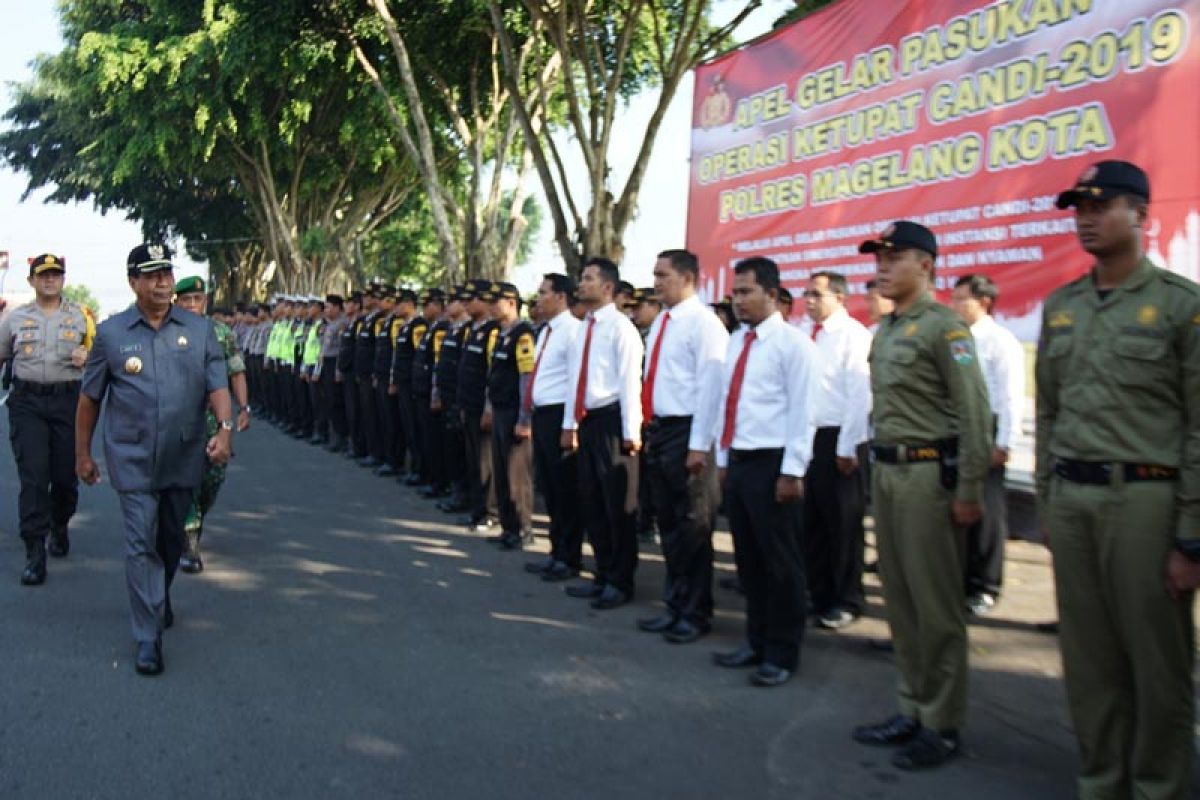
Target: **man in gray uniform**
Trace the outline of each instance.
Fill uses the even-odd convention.
[[[95,327],[86,310],[62,298],[66,262],[51,254],[41,254],[30,261],[29,283],[34,289],[36,299],[13,310],[0,323],[0,361],[12,359],[13,389],[8,401],[12,447],[21,486],[18,502],[21,536],[26,546],[26,564],[21,576],[22,585],[41,585],[46,579],[46,537],[49,532],[51,556],[65,557],[69,549],[68,525],[77,505],[77,482],[73,468],[73,425],[82,369]]]
[[[76,474],[90,486],[101,478],[91,454],[92,440],[102,401],[108,397],[104,442],[110,480],[119,495],[126,537],[126,572],[134,637],[138,644],[135,667],[140,674],[155,675],[163,670],[161,631],[174,622],[168,592],[185,545],[184,520],[194,491],[200,485],[206,457],[216,465],[228,461],[233,420],[224,356],[210,321],[173,305],[174,277],[167,247],[153,244],[135,247],[127,261],[129,283],[137,298],[135,304],[101,324],[85,368],[76,421]],[[217,433],[205,443],[205,407],[210,404],[218,423]]]

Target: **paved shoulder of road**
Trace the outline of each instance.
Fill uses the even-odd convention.
[[[0,485],[7,500],[0,512],[0,721],[0,798],[253,797],[553,798],[1061,798],[1070,795],[1076,759],[1066,716],[1055,640],[1032,629],[1052,616],[1052,585],[1045,551],[1029,543],[1011,544],[1007,594],[993,617],[972,627],[971,709],[963,757],[937,773],[910,775],[892,769],[887,750],[863,749],[848,738],[851,726],[893,713],[891,657],[867,646],[872,637],[885,637],[877,585],[871,586],[872,617],[840,633],[808,632],[798,679],[776,690],[751,687],[745,673],[713,667],[709,653],[738,646],[742,630],[741,597],[721,590],[714,634],[694,645],[674,646],[635,629],[635,618],[653,613],[663,576],[658,548],[644,546],[635,603],[602,613],[523,572],[524,555],[498,551],[392,480],[381,479],[337,456],[295,441],[260,423],[238,439],[228,481],[205,529],[205,573],[179,576],[174,593],[177,625],[164,636],[166,673],[150,680],[133,673],[117,499],[109,485],[83,490],[68,560],[51,560],[48,584],[33,590],[17,585],[23,553],[16,532],[16,478],[10,455],[0,456]],[[729,536],[718,536],[720,575],[732,569]]]

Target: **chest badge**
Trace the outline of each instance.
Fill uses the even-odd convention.
[[[127,374],[136,375],[141,373],[143,368],[142,360],[138,357],[134,356],[127,359],[124,365],[124,369]]]
[[[911,337],[915,335],[918,331],[919,327],[917,323],[910,323],[904,328],[903,335],[907,337]]]
[[[1140,307],[1137,318],[1139,323],[1146,326],[1152,325],[1156,322],[1158,314],[1157,308],[1151,304]]]
[[[180,335],[177,340],[177,346],[182,348],[188,346],[188,340],[186,336]]]

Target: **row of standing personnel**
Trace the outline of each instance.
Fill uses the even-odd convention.
[[[1012,435],[1019,413],[1000,419],[999,405],[1014,396],[1013,381],[985,380],[983,341],[960,315],[932,300],[937,238],[920,224],[899,220],[859,248],[877,259],[876,289],[896,304],[869,342],[869,428],[858,414],[826,420],[824,410],[853,408],[862,391],[830,395],[819,345],[827,326],[800,331],[780,318],[778,267],[766,258],[736,264],[731,304],[739,324],[730,335],[695,298],[698,265],[687,251],[665,251],[655,265],[655,292],[665,305],[644,341],[612,302],[620,283],[616,266],[602,258],[587,262],[576,294],[588,311],[581,322],[568,313],[566,278],[549,275],[539,291],[539,308],[547,314],[532,348],[522,344],[522,368],[494,358],[486,371],[512,371],[517,389],[496,407],[517,413],[504,417],[491,408],[486,378],[479,410],[451,407],[445,430],[462,425],[471,523],[486,519],[488,498],[474,465],[510,473],[490,483],[500,507],[513,500],[521,452],[531,450],[551,520],[551,556],[528,567],[550,581],[578,575],[583,531],[596,554],[592,582],[566,588],[603,610],[632,599],[637,553],[634,517],[640,468],[661,530],[666,567],[665,614],[638,623],[672,642],[690,642],[707,632],[712,612],[712,533],[720,487],[733,536],[738,574],[747,596],[747,644],[714,657],[721,667],[752,667],[755,685],[779,686],[797,669],[810,599],[821,602],[812,543],[838,539],[821,507],[838,509],[834,482],[819,483],[822,469],[845,478],[867,466],[854,424],[868,436],[880,577],[896,655],[898,713],[852,732],[861,744],[898,747],[892,762],[902,768],[935,767],[957,754],[968,702],[964,580],[970,530],[986,521],[989,478],[1005,460],[997,439]],[[1053,551],[1067,690],[1081,753],[1079,793],[1082,798],[1186,797],[1190,787],[1192,739],[1192,595],[1200,579],[1200,530],[1197,526],[1200,294],[1193,283],[1156,268],[1145,257],[1143,235],[1150,195],[1148,178],[1132,163],[1108,161],[1091,166],[1058,201],[1074,209],[1081,246],[1096,260],[1091,271],[1046,300],[1037,368],[1037,484],[1039,505]],[[486,363],[501,332],[515,330],[516,292],[468,286],[465,348]],[[516,549],[525,538],[527,517],[501,514],[500,544]],[[988,287],[967,281],[958,302],[990,300]],[[481,459],[472,438],[492,444],[492,457]]]

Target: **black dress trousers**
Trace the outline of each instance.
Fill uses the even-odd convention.
[[[860,614],[865,604],[862,580],[863,570],[864,536],[863,518],[865,510],[864,483],[858,471],[845,476],[837,467],[836,450],[840,428],[825,427],[817,430],[814,441],[813,457],[805,477],[804,528],[805,562],[813,609],[819,615],[841,609]]]
[[[78,494],[74,457],[74,423],[79,394],[79,383],[51,385],[22,385],[18,381],[8,399],[10,437],[20,485],[18,500],[19,530],[23,539],[39,540],[48,534],[50,525],[65,525],[76,511]]]
[[[647,439],[643,462],[647,474],[643,477],[657,515],[666,569],[664,600],[671,612],[700,626],[708,625],[713,611],[713,555],[712,536],[719,499],[715,470],[711,462],[699,475],[692,475],[685,469],[692,421],[690,417],[657,418],[647,426]]]
[[[577,453],[562,451],[561,440],[564,406],[558,404],[534,408],[532,418],[533,451],[537,482],[542,492],[550,521],[549,534],[551,545],[551,557],[578,571],[582,565],[583,527],[579,516]]]
[[[746,598],[747,635],[749,646],[767,662],[789,670],[797,668],[807,615],[806,579],[801,546],[801,505],[776,503],[775,488],[783,458],[783,449],[730,451],[725,490],[725,506],[735,545],[735,560]]]
[[[595,575],[597,584],[610,585],[629,595],[633,594],[638,555],[634,508],[630,502],[630,486],[637,481],[637,457],[623,453],[622,421],[619,404],[589,411],[578,427],[578,485],[580,509],[596,561]]]
[[[518,441],[513,433],[519,415],[516,408],[508,409],[498,408],[493,410],[493,422],[491,434],[492,471],[499,521],[503,532],[514,534],[530,529],[532,524],[533,496],[532,467],[532,445],[528,437]]]

